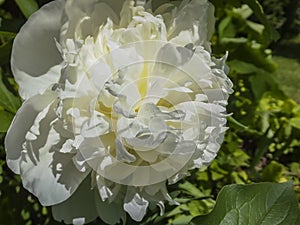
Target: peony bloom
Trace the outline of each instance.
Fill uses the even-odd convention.
[[[148,207],[158,206],[163,214],[165,201],[176,204],[167,193],[166,185],[174,183],[189,174],[189,170],[207,165],[214,159],[220,147],[226,128],[226,106],[229,95],[232,91],[232,84],[226,75],[224,62],[226,58],[216,59],[211,57],[209,40],[213,31],[214,21],[212,5],[205,0],[185,0],[181,3],[174,1],[162,4],[154,1],[91,0],[87,1],[67,0],[56,0],[46,5],[30,17],[17,36],[13,46],[11,63],[13,74],[19,86],[19,93],[24,101],[8,131],[5,142],[8,166],[16,173],[21,175],[23,186],[37,197],[43,206],[52,206],[54,218],[65,223],[83,224],[100,217],[105,223],[112,224],[126,221],[126,211],[135,221],[141,221],[145,215]]]

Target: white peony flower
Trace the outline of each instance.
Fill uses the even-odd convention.
[[[126,220],[126,211],[135,221],[141,221],[145,215],[148,207],[158,205],[163,213],[165,201],[176,204],[167,193],[166,184],[173,184],[188,174],[189,170],[207,165],[214,159],[220,147],[226,128],[226,106],[229,95],[232,91],[232,84],[226,75],[224,62],[227,56],[219,60],[211,58],[209,41],[214,27],[213,6],[205,0],[175,1],[159,5],[155,2],[156,8],[152,9],[153,2],[137,1],[103,0],[79,1],[75,0],[56,0],[46,5],[30,17],[17,36],[13,46],[11,65],[15,79],[19,85],[19,92],[24,101],[7,134],[5,142],[8,166],[16,173],[21,175],[24,187],[36,196],[43,205],[52,206],[54,218],[65,223],[83,224],[91,221],[99,216],[105,223],[114,224]]]

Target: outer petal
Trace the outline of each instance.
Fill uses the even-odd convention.
[[[20,165],[21,169],[21,176],[24,187],[36,196],[37,196],[41,204],[47,206],[59,203],[69,198],[75,191],[79,185],[89,172],[89,171],[82,172],[78,171],[73,163],[72,156],[68,154],[54,153],[50,151],[54,146],[49,144],[53,141],[54,143],[58,141],[57,137],[53,137],[50,133],[46,145],[39,150],[39,160],[35,161],[32,161],[29,154],[25,156]]]
[[[26,134],[30,129],[34,122],[38,114],[52,102],[56,98],[56,94],[53,92],[47,92],[47,94],[34,96],[34,97],[23,103],[22,107],[18,111],[8,131],[5,139],[6,155],[8,165],[12,171],[18,174],[20,173],[20,169],[19,165],[21,158],[21,153],[23,148],[22,146],[25,141]]]
[[[97,191],[97,189],[91,190],[91,182],[90,178],[86,178],[78,188],[74,194],[66,201],[52,207],[52,211],[54,219],[58,221],[63,221],[67,224],[76,224],[75,221],[81,220],[85,223],[89,223],[97,218],[97,211],[95,205],[95,194]]]
[[[68,20],[68,27],[64,39],[70,38],[74,38],[76,33],[84,38],[89,35],[93,35],[98,32],[99,26],[107,22],[107,18],[110,18],[113,22],[118,23],[119,20],[118,15],[120,14],[121,8],[123,1],[117,0],[91,0],[87,1],[69,0],[66,4],[65,12],[67,16]]]
[[[172,39],[173,42],[182,44],[183,41],[184,40],[188,40],[187,37],[187,33],[184,34],[181,32],[192,31],[189,38],[193,40],[192,44],[201,45],[205,47],[206,49],[210,50],[210,46],[209,41],[214,30],[214,21],[215,23],[214,14],[214,9],[213,5],[206,0],[192,0],[190,3],[186,4],[187,1],[183,1],[182,5],[179,8],[168,31],[169,38]],[[184,39],[182,41],[178,40],[179,36]],[[188,42],[184,44],[189,44]]]
[[[49,126],[55,117],[54,112],[50,108],[49,112],[40,124],[40,134],[34,141],[27,140],[22,153],[22,158],[20,162],[20,170],[23,186],[37,197],[42,205],[53,205],[64,201],[72,195],[90,171],[88,170],[82,172],[78,171],[73,162],[74,154],[64,154],[57,151],[64,143],[64,141],[54,128]]]
[[[23,186],[39,198],[42,205],[52,205],[63,201],[70,197],[89,172],[88,170],[84,172],[79,172],[73,163],[74,154],[64,154],[57,151],[63,147],[64,141],[61,137],[50,124],[55,120],[56,116],[54,110],[56,95],[54,92],[47,92],[43,95],[37,95],[25,102],[17,114],[8,132],[5,140],[5,144],[7,152],[7,162],[9,167],[16,173],[20,173],[22,178]]]
[[[46,5],[32,15],[26,23],[21,29],[14,41],[12,52],[11,65],[15,79],[20,87],[19,93],[23,99],[27,99],[32,96],[44,91],[48,88],[50,84],[58,81],[60,74],[60,67],[53,67],[60,64],[63,61],[56,46],[55,39],[59,39],[60,34],[61,22],[65,1],[63,0],[56,0]]]

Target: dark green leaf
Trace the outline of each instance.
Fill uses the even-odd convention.
[[[0,31],[0,36],[6,38],[13,39],[14,37],[15,39],[16,33],[8,31]]]
[[[266,28],[268,35],[266,35],[266,38],[269,38],[271,42],[272,41],[276,41],[279,39],[280,35],[274,28],[264,14],[263,9],[259,2],[256,0],[242,0],[242,2],[243,2],[249,6],[253,11],[255,15]]]
[[[299,220],[299,210],[297,200],[293,188],[293,182],[288,182],[286,183],[279,184],[269,183],[264,183],[245,185],[229,185],[224,187],[218,196],[216,206],[210,214],[197,217],[192,220],[192,224],[197,225],[246,225],[297,225]]]
[[[5,19],[3,18],[1,22],[1,25],[0,30],[3,31],[14,33],[17,33],[20,29],[22,25],[23,25],[25,21],[24,20],[19,18]]]
[[[21,104],[20,99],[10,92],[5,85],[2,80],[2,76],[1,71],[0,69],[0,106],[4,108],[6,110],[14,114],[16,113]]]
[[[29,18],[31,14],[38,10],[39,7],[38,6],[37,2],[34,0],[15,0],[15,1],[26,18]]]
[[[254,65],[258,68],[262,69],[269,72],[273,72],[276,70],[276,66],[274,62],[270,59],[268,58],[263,49],[262,46],[257,46],[250,44],[252,43],[247,43],[247,38],[245,43],[240,43],[239,47],[233,52],[231,53],[230,57],[237,59],[244,62],[253,64]]]
[[[0,132],[6,132],[9,127],[11,122],[13,119],[13,114],[10,113],[3,110],[0,110]]]
[[[13,40],[13,39],[10,40],[0,46],[0,66],[4,65],[9,63],[10,59],[12,46]]]
[[[230,67],[232,71],[233,70],[240,74],[249,74],[254,73],[259,71],[260,69],[258,68],[254,65],[250,63],[245,62],[238,60],[233,60],[229,62],[228,63]]]

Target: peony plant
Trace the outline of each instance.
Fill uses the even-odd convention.
[[[226,55],[220,59],[211,57],[210,39],[214,29],[214,10],[212,4],[204,0],[171,1],[154,7],[152,1],[92,0],[88,1],[66,0],[55,0],[44,6],[30,17],[15,39],[11,59],[11,65],[14,77],[19,86],[19,93],[23,102],[8,131],[5,141],[8,165],[13,172],[21,175],[23,186],[38,198],[42,205],[51,206],[54,218],[65,223],[82,224],[90,222],[99,217],[108,224],[125,223],[127,214],[135,221],[141,221],[149,208],[158,207],[163,215],[165,203],[178,204],[167,193],[167,184],[173,184],[189,174],[189,170],[209,165],[216,156],[222,142],[226,128],[226,106],[229,95],[232,91],[232,84],[227,76]]]

